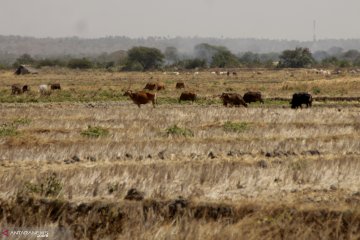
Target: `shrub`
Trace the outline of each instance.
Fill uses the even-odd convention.
[[[68,63],[68,67],[74,69],[88,69],[93,67],[93,66],[92,62],[85,58],[81,58],[83,59],[71,59]]]
[[[242,122],[233,122],[227,121],[223,126],[224,131],[229,132],[235,132],[237,133],[242,132],[248,129],[248,123]]]
[[[190,129],[178,127],[176,124],[166,129],[166,134],[169,136],[177,136],[192,137],[194,136],[193,132]]]
[[[96,127],[88,126],[87,130],[82,131],[81,134],[82,135],[87,137],[91,137],[96,138],[108,135],[109,131],[107,129],[100,127]]]
[[[46,178],[46,179],[35,184],[33,183],[25,183],[25,190],[29,193],[33,193],[37,194],[41,196],[49,197],[50,196],[55,197],[59,195],[62,188],[61,182],[59,178],[58,179],[56,175],[57,174],[53,173]]]
[[[184,61],[184,67],[187,69],[204,68],[206,68],[206,61],[201,59],[195,58],[196,59],[191,59]]]
[[[318,87],[313,87],[312,92],[316,95],[320,93],[321,91],[322,90]]]

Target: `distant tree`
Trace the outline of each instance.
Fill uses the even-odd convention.
[[[93,67],[93,63],[89,60],[85,58],[74,58],[76,59],[71,59],[68,63],[68,67],[74,69],[88,69]]]
[[[179,53],[177,49],[178,48],[172,47],[167,47],[164,52],[165,59],[167,63],[172,64],[177,63],[175,62],[179,61]]]
[[[222,68],[229,67],[237,67],[239,66],[239,62],[235,55],[230,52],[229,50],[225,49],[224,49],[216,53],[212,58],[211,67],[218,67]]]
[[[220,68],[229,67],[237,67],[239,64],[239,62],[235,55],[230,52],[226,47],[222,46],[215,46],[205,43],[201,43],[203,44],[196,45],[195,48],[195,53],[197,57],[198,58],[206,61],[209,66],[214,67],[222,67]]]
[[[353,65],[359,67],[360,65],[360,57],[356,58],[353,62]]]
[[[343,48],[339,47],[332,47],[326,51],[330,54],[328,55],[334,56],[338,56],[342,54],[343,52]]]
[[[44,59],[40,59],[42,60],[37,61],[36,66],[39,67],[43,67],[47,66],[51,67],[58,66],[65,66],[65,63],[62,61],[58,59],[50,59],[46,58]]]
[[[251,52],[246,52],[242,54],[240,54],[239,58],[239,62],[244,65],[250,67],[259,66],[261,63],[260,59],[258,54]]]
[[[133,47],[128,51],[128,55],[127,60],[125,64],[124,70],[133,71],[145,70],[155,69],[159,68],[163,62],[164,56],[159,50],[155,48],[139,47]]]
[[[347,60],[349,61],[353,61],[358,58],[360,57],[360,52],[356,50],[350,50],[348,51],[344,53],[343,53],[342,57]]]
[[[320,62],[329,57],[329,54],[325,51],[315,51],[317,52],[313,53],[313,57],[316,61]]]
[[[196,58],[194,59],[189,59],[184,61],[183,64],[185,69],[189,69],[202,68],[206,68],[206,61],[201,59]]]
[[[334,57],[328,57],[324,59],[321,61],[321,65],[322,65],[326,67],[333,67],[338,66],[340,62],[338,58],[333,56]]]
[[[283,51],[279,58],[280,58],[279,64],[278,67],[283,68],[299,68],[308,67],[314,64],[316,62],[315,61],[309,49],[307,48],[297,48],[294,50],[287,50]]]
[[[196,57],[197,58],[201,59],[206,61],[208,65],[210,65],[212,60],[212,58],[218,51],[217,46],[213,46],[209,44],[205,43],[202,43],[195,46],[194,49]]]
[[[31,55],[30,55],[26,53],[27,54],[24,54],[17,58],[13,65],[15,67],[17,67],[24,64],[33,64],[35,61],[36,60],[32,58]]]

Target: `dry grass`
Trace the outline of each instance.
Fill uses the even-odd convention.
[[[2,226],[21,226],[57,229],[63,226],[81,239],[225,239],[358,239],[360,230],[360,224],[358,208],[360,184],[360,112],[357,104],[319,103],[311,109],[294,110],[277,104],[252,105],[248,108],[226,108],[217,102],[210,104],[176,104],[165,101],[154,109],[150,105],[139,108],[120,96],[121,89],[127,87],[129,80],[134,82],[133,88],[140,88],[152,76],[172,86],[179,79],[186,81],[190,88],[196,89],[204,96],[210,96],[229,87],[239,91],[247,89],[262,90],[266,96],[288,96],[293,90],[308,90],[317,85],[326,96],[342,96],[339,92],[343,87],[350,96],[357,96],[360,91],[357,76],[341,76],[322,79],[317,75],[306,74],[304,69],[292,72],[292,77],[285,71],[265,71],[259,75],[246,70],[231,80],[201,72],[199,76],[165,76],[159,73],[141,73],[65,72],[59,70],[55,73],[48,72],[44,75],[19,77],[18,81],[29,81],[33,86],[45,82],[61,82],[67,92],[71,87],[89,96],[100,88],[113,89],[121,101],[105,97],[103,102],[91,103],[1,103],[0,126],[16,123],[16,135],[0,136],[0,222]],[[135,202],[123,200],[129,188],[135,188],[145,193],[145,201]],[[16,78],[6,72],[0,74],[3,86]],[[171,88],[160,94],[165,100],[180,92]],[[186,200],[186,206],[176,206],[174,215],[172,204],[179,196]],[[98,137],[89,137],[88,126],[92,126],[90,135],[107,132]],[[71,101],[79,100],[75,93],[71,97]],[[10,93],[4,88],[6,100]],[[51,96],[55,102],[59,100]]]

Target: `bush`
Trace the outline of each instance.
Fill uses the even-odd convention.
[[[124,71],[144,71],[144,68],[143,67],[139,62],[135,61],[134,62],[128,61],[122,69]]]
[[[41,181],[36,184],[32,183],[25,183],[25,190],[29,193],[33,193],[37,194],[41,196],[50,197],[48,196],[57,197],[62,189],[61,181],[57,177],[55,173],[53,173],[47,177],[44,181]]]
[[[101,127],[96,127],[88,126],[87,130],[82,131],[81,134],[82,135],[88,137],[97,138],[99,137],[106,136],[110,133],[109,132],[108,130]]]
[[[192,137],[194,136],[193,132],[189,129],[185,128],[182,128],[178,127],[176,124],[166,129],[166,134],[169,136],[177,136]]]
[[[322,90],[318,87],[313,87],[312,92],[316,95],[320,93],[321,91]]]
[[[71,59],[68,63],[68,67],[74,69],[88,69],[93,67],[93,66],[92,62],[85,58],[81,58],[83,59]]]
[[[37,62],[37,67],[44,67],[49,66],[47,67],[61,66],[65,66],[65,63],[57,59],[42,59]]]
[[[235,132],[237,133],[242,132],[248,129],[248,123],[242,122],[233,122],[227,121],[223,126],[224,131],[229,132]]]
[[[194,59],[185,60],[183,63],[185,69],[189,69],[202,68],[206,68],[206,62],[205,60],[201,60],[201,59],[196,58]]]

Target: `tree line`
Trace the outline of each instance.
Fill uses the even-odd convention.
[[[173,69],[175,70],[217,68],[261,67],[266,68],[295,68],[318,67],[360,67],[360,52],[356,50],[349,50],[345,52],[340,48],[333,48],[328,51],[318,51],[313,53],[307,48],[300,47],[293,49],[285,50],[280,53],[262,53],[244,52],[236,54],[232,53],[229,49],[223,46],[212,45],[207,43],[202,43],[195,46],[192,55],[179,52],[177,48],[173,47],[167,47],[164,51],[154,48],[141,46],[133,47],[127,51],[117,51],[110,54],[104,53],[98,56],[74,58],[70,56],[66,56],[59,58],[44,58],[34,57],[29,54],[24,54],[17,58],[12,64],[8,65],[0,63],[0,68],[14,68],[22,64],[35,66],[39,68],[44,67],[66,67],[74,69],[81,69],[102,68],[111,71],[119,70],[124,71],[143,71]]]

